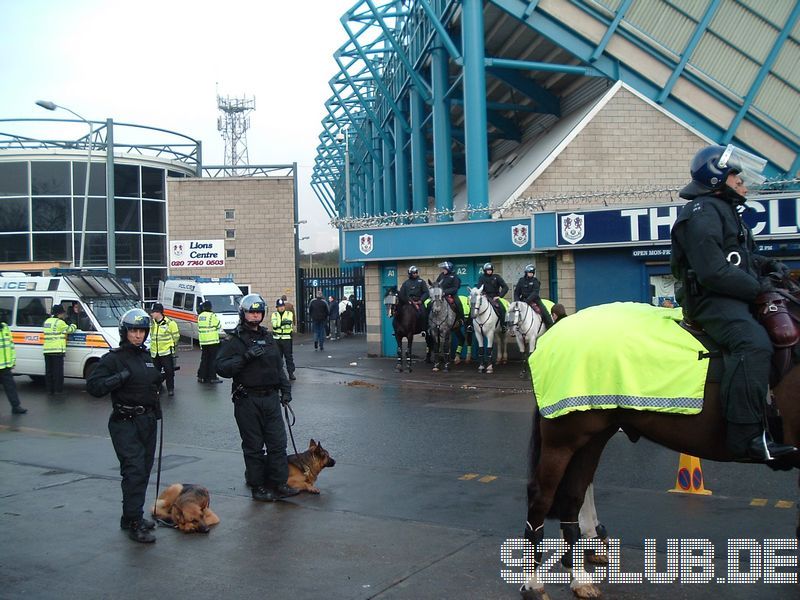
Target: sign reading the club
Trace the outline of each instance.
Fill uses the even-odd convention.
[[[170,268],[220,267],[225,265],[225,257],[224,240],[173,240],[169,242],[170,252]]]

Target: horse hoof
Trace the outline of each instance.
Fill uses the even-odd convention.
[[[399,365],[395,367],[396,372],[403,372],[403,368]]]
[[[458,356],[454,359],[453,364],[457,365],[461,363],[462,362],[460,356],[459,358]]]
[[[587,599],[598,598],[602,596],[601,592],[594,584],[586,583],[572,588],[573,594],[578,598],[583,599]]]
[[[494,367],[490,366],[486,368],[485,372],[488,374],[492,374],[493,372],[493,368]]]
[[[449,372],[449,367],[447,366],[446,365],[443,369],[444,372]]]
[[[438,372],[439,370],[440,369],[436,366],[435,365],[432,369],[433,372]]]
[[[608,565],[608,559],[607,555],[602,554],[598,554],[591,551],[587,551],[585,557],[585,561],[590,564],[599,565]]]
[[[520,590],[520,595],[523,600],[550,600],[549,596],[543,588],[537,589],[528,589],[523,586]]]

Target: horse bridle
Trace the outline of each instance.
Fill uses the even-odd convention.
[[[515,307],[511,312],[515,311],[520,313],[520,319],[523,323],[526,317],[527,317],[528,311],[533,311],[535,314],[535,310],[526,302],[522,302],[526,310],[525,312],[525,316],[522,316],[521,311],[519,307]],[[544,319],[542,318],[536,331],[536,338],[538,335],[544,325]],[[519,333],[522,337],[523,343],[526,343],[526,335],[518,325],[517,328]]]
[[[477,320],[478,315],[472,317],[473,321],[478,325],[482,334],[483,330],[483,326],[488,322],[491,317],[493,310],[490,305],[489,311],[489,315],[483,323]],[[488,302],[487,296],[483,293],[478,294],[479,301],[480,302],[476,304],[475,309],[477,311],[485,298]],[[472,302],[471,304],[471,310],[472,308]]]

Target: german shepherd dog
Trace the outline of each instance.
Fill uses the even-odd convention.
[[[220,523],[220,518],[209,508],[210,502],[210,495],[208,490],[204,487],[192,484],[172,484],[160,494],[153,509],[153,516],[161,522],[179,529],[185,533],[199,532],[208,534],[210,526]]]
[[[323,468],[335,466],[335,461],[319,442],[311,438],[308,450],[298,454],[292,454],[287,457],[289,470],[288,485],[294,488],[306,491],[313,494],[319,494],[320,490],[314,486],[315,481]]]

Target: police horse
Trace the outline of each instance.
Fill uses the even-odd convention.
[[[412,371],[412,346],[414,335],[423,333],[423,327],[417,309],[411,303],[398,304],[398,297],[395,290],[391,290],[384,298],[384,304],[387,309],[387,314],[392,320],[393,331],[397,342],[397,363],[395,368],[397,372]],[[430,362],[430,346],[427,347],[426,362]],[[403,339],[407,340],[405,354],[403,350]]]
[[[519,350],[523,357],[523,367],[519,377],[524,377],[528,371],[528,359],[535,349],[537,339],[546,331],[542,317],[536,309],[524,301],[515,301],[509,305],[506,317],[507,329],[515,339]]]
[[[507,360],[505,337],[499,316],[488,297],[483,292],[483,286],[476,288],[469,288],[469,294],[470,316],[472,320],[473,330],[478,343],[479,371],[489,374],[493,373],[493,365],[492,354],[495,338],[498,339],[497,364],[505,364]],[[484,339],[486,343],[484,348]]]
[[[527,490],[527,516],[524,536],[534,545],[534,570],[519,592],[525,600],[543,600],[548,598],[539,575],[542,556],[539,546],[544,539],[544,518],[552,513],[560,519],[564,539],[571,548],[580,534],[576,524],[585,495],[592,481],[604,448],[613,435],[622,428],[633,440],[644,437],[672,450],[708,460],[727,462],[735,460],[726,448],[726,429],[720,393],[720,384],[710,380],[705,385],[702,412],[692,415],[661,413],[620,408],[580,410],[558,418],[542,418],[538,406],[534,403],[533,425],[528,453],[530,463]],[[780,415],[780,424],[773,428],[773,433],[785,443],[796,446],[800,445],[800,363],[790,363],[779,382],[772,389],[773,404]],[[561,559],[563,566],[573,571],[572,590],[580,598],[597,598],[601,593],[584,571],[573,570],[573,557],[571,549]],[[800,322],[800,295],[796,291],[791,297],[787,295],[788,311],[794,320]],[[772,468],[800,469],[800,458],[793,454]],[[763,314],[779,314],[779,309],[774,310],[765,305]],[[605,369],[601,358],[592,368]],[[648,359],[658,364],[659,356],[654,355]],[[671,378],[671,373],[663,373],[664,382]],[[794,531],[800,539],[800,522]],[[550,335],[560,335],[557,327]]]
[[[452,333],[457,337],[459,349],[465,344],[465,336],[457,322],[457,316],[455,311],[444,296],[442,288],[438,284],[428,280],[431,301],[428,319],[428,345],[433,354],[434,365],[432,371],[437,372],[441,369],[448,373],[450,362],[453,357],[451,342]],[[460,354],[455,355],[455,363],[460,362]],[[460,301],[457,297],[456,302]]]

